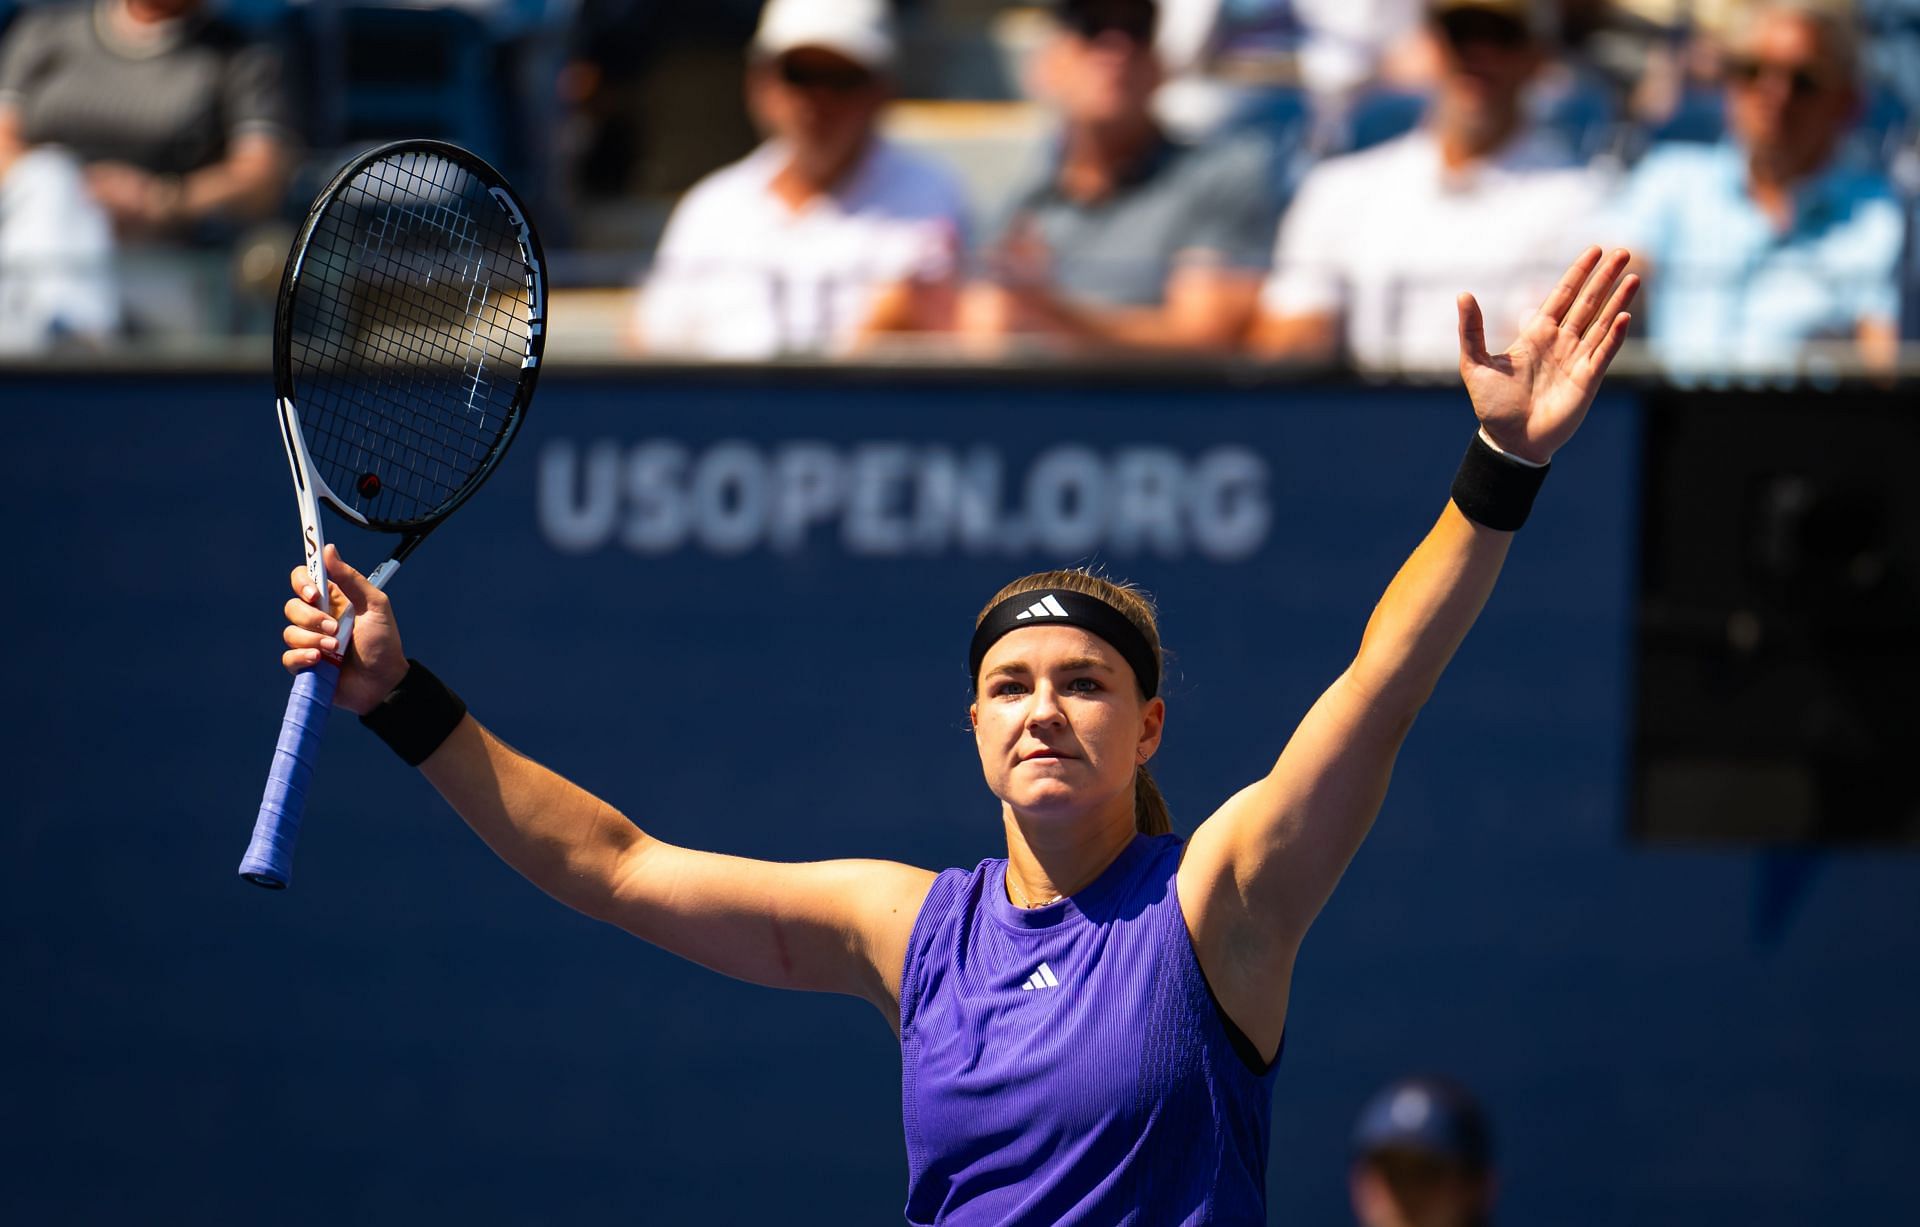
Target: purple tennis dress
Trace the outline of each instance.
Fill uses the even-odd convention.
[[[1006,899],[1004,858],[939,874],[914,925],[900,989],[903,1109],[910,1179],[905,1218],[912,1224],[1137,1224],[1141,1226],[1265,1223],[1265,1176],[1275,1072],[1217,1006],[1193,950],[1174,886],[1184,840],[1140,835],[1096,881],[1067,899],[1032,910],[1017,909]]]

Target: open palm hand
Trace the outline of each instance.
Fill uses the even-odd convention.
[[[1487,353],[1482,312],[1471,294],[1460,295],[1461,375],[1483,428],[1501,449],[1535,462],[1544,462],[1577,431],[1613,358],[1621,347],[1630,317],[1626,310],[1639,288],[1639,277],[1625,273],[1631,255],[1623,249],[1604,256],[1598,246],[1581,254],[1508,350],[1498,356]]]

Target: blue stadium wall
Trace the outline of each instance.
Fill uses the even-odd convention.
[[[895,1042],[860,1002],[780,994],[716,977],[563,910],[495,861],[425,785],[346,719],[330,733],[291,891],[269,895],[235,879],[285,692],[276,636],[297,534],[264,377],[0,378],[14,442],[6,487],[11,796],[0,829],[2,1222],[886,1223],[898,1220],[904,1185]],[[964,644],[976,609],[1008,577],[1049,564],[1092,560],[1157,592],[1174,661],[1160,777],[1184,829],[1268,766],[1297,719],[1353,651],[1373,600],[1440,507],[1470,419],[1453,391],[1003,378],[640,372],[548,379],[526,433],[493,485],[402,571],[395,590],[409,649],[452,680],[496,731],[678,843],[782,859],[883,855],[929,866],[969,864],[1000,849],[997,816],[966,735]],[[1626,836],[1640,406],[1626,393],[1604,402],[1555,475],[1491,605],[1413,733],[1379,824],[1304,949],[1275,1107],[1271,1223],[1343,1222],[1347,1123],[1371,1089],[1406,1070],[1445,1070],[1482,1090],[1497,1121],[1505,1221],[1692,1226],[1900,1221],[1911,1209],[1906,1165],[1920,1145],[1920,859],[1649,848]],[[364,566],[383,546],[344,540]]]

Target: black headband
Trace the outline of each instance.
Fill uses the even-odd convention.
[[[980,622],[972,638],[970,650],[970,675],[977,687],[983,659],[993,644],[1011,631],[1029,626],[1059,624],[1078,626],[1112,645],[1132,668],[1144,697],[1155,698],[1160,678],[1157,659],[1145,636],[1123,613],[1098,598],[1088,594],[1057,589],[1040,589],[1021,592],[997,604]]]

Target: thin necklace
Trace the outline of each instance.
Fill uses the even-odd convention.
[[[1050,905],[1063,899],[1065,895],[1057,893],[1046,899],[1035,902],[1028,901],[1025,894],[1009,874],[1006,878],[1007,883],[1016,897],[1016,901],[1023,908],[1029,910]]]

